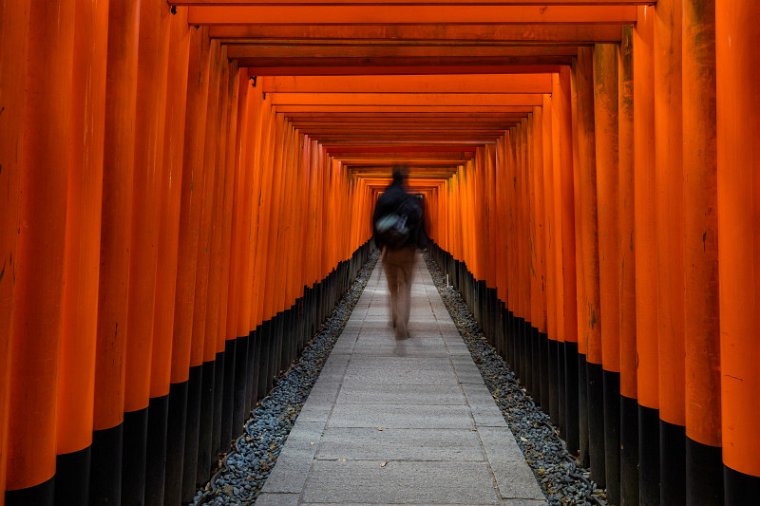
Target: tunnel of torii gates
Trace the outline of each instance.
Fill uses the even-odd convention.
[[[0,0],[0,504],[179,504],[190,499],[240,429],[246,415],[314,333],[370,254],[371,209],[396,163],[411,167],[410,188],[424,197],[431,252],[463,294],[493,343],[615,504],[760,504],[760,200],[760,3],[756,0],[387,0],[175,0]]]

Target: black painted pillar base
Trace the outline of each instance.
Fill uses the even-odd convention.
[[[80,504],[85,505],[89,503],[90,470],[91,462],[91,446],[79,451],[56,456],[55,493],[55,503],[60,505],[67,504]]]
[[[565,439],[567,444],[568,450],[571,454],[576,454],[580,451],[579,398],[579,388],[578,365],[579,361],[578,346],[576,342],[565,342],[565,349],[564,363],[565,367],[565,435]]]
[[[90,482],[90,505],[108,505],[119,504],[121,497],[122,458],[123,438],[123,423],[113,428],[93,431],[93,437]]]
[[[196,478],[198,466],[200,421],[202,408],[203,378],[203,367],[199,365],[190,368],[189,375],[187,402],[187,413],[184,454],[184,461],[182,477],[182,502],[189,502],[194,498],[196,487]]]
[[[215,363],[213,360],[202,363],[201,384],[202,382],[200,404],[200,419],[198,434],[198,460],[196,465],[195,482],[195,488],[203,484],[208,480],[212,461],[212,439],[214,411],[214,393],[216,378]]]
[[[6,506],[53,506],[55,499],[55,477],[41,484],[32,487],[11,491],[6,491],[5,496],[5,500]]]
[[[587,363],[585,354],[578,353],[578,363],[577,367],[578,377],[578,408],[579,462],[582,467],[590,467],[591,463],[589,454],[590,450],[589,431],[589,392]]]
[[[591,465],[591,479],[595,481],[599,488],[606,488],[606,467],[604,410],[605,406],[603,383],[603,369],[601,364],[587,363],[588,420],[589,450],[589,458]]]
[[[745,506],[756,505],[760,496],[760,477],[752,476],[736,471],[724,465],[725,503],[726,506]]]
[[[686,460],[685,453],[685,427],[673,424],[660,420],[660,477],[661,483],[660,496],[660,504],[671,506],[684,506],[686,502],[685,477]]]
[[[169,409],[167,439],[166,481],[164,494],[165,504],[177,505],[181,503],[182,495],[182,479],[184,463],[188,391],[188,382],[171,384],[169,396]]]
[[[228,447],[229,443],[232,439],[234,415],[235,381],[237,339],[230,339],[225,342],[225,356],[224,379],[222,406],[222,422],[220,440],[221,448],[219,449],[223,451]]]
[[[611,504],[620,504],[620,385],[620,372],[603,371],[604,415],[604,440],[606,485],[608,500]]]
[[[686,442],[686,504],[693,506],[721,505],[724,499],[722,448],[702,444],[687,437]]]
[[[147,453],[146,482],[145,505],[150,506],[160,506],[164,505],[167,452],[167,440],[169,409],[169,395],[151,399],[148,408],[148,430]]]
[[[122,488],[121,501],[122,506],[142,505],[144,501],[146,488],[145,484],[147,468],[148,408],[124,413],[123,460]]]
[[[639,406],[638,410],[639,416],[639,499],[641,506],[660,506],[660,487],[659,430],[659,414],[657,409]]]
[[[638,506],[639,502],[639,452],[638,429],[638,406],[636,400],[621,395],[620,400],[620,506]]]

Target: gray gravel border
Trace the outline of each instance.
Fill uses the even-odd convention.
[[[483,377],[486,384],[514,435],[516,440],[545,494],[550,505],[608,505],[605,490],[598,489],[590,477],[590,471],[578,465],[575,459],[568,451],[564,442],[547,414],[540,410],[518,381],[515,373],[486,339],[480,327],[459,292],[447,285],[445,275],[429,254],[425,253],[424,257],[435,285]]]
[[[233,444],[229,452],[221,457],[218,470],[206,485],[198,491],[192,504],[197,505],[252,505],[268,477],[296,420],[334,345],[340,336],[371,275],[379,256],[376,250],[362,268],[357,278],[338,303],[335,309],[318,332],[306,346],[302,354],[290,368],[276,379],[272,391],[257,404],[244,426],[244,432]]]

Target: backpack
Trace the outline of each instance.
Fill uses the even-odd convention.
[[[375,224],[376,234],[382,242],[392,249],[400,248],[406,245],[411,237],[412,231],[408,222],[410,212],[412,212],[411,205],[408,198],[398,206],[396,211],[380,217]]]

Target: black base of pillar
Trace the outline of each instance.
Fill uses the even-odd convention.
[[[182,480],[184,464],[184,458],[186,430],[188,388],[188,382],[171,384],[169,396],[169,408],[167,438],[167,451],[166,478],[164,495],[165,503],[175,505],[181,503],[182,495]]]
[[[721,505],[724,499],[722,452],[721,447],[710,446],[699,443],[687,437],[686,442],[686,504],[693,506]]]
[[[638,410],[639,434],[639,501],[642,506],[660,506],[660,482],[659,435],[659,411],[655,409],[639,406]]]
[[[605,427],[604,410],[605,406],[603,372],[602,364],[587,363],[588,418],[589,430],[589,458],[591,465],[591,479],[596,482],[599,488],[606,488],[606,478]]]
[[[637,400],[621,396],[620,403],[620,506],[639,506],[639,482],[638,413]]]
[[[660,420],[660,479],[661,483],[660,498],[660,504],[671,506],[681,506],[686,504],[685,475],[686,462],[685,451],[685,430],[683,426],[676,425]]]
[[[85,505],[89,503],[90,474],[91,458],[91,446],[79,451],[57,456],[56,461],[55,490],[55,503],[60,505],[67,504],[80,504]]]
[[[145,502],[146,506],[161,506],[165,504],[164,498],[167,456],[167,443],[169,408],[169,396],[150,399],[148,410],[148,431],[146,485]]]
[[[143,505],[145,499],[147,464],[148,415],[148,408],[124,413],[123,454],[123,466],[121,502],[122,506]]]
[[[6,506],[53,506],[55,499],[55,477],[41,484],[28,488],[10,491],[6,491],[5,496],[5,502]]]
[[[620,504],[620,383],[620,374],[616,372],[603,371],[604,415],[604,433],[605,467],[606,484],[608,500],[611,504]]]

